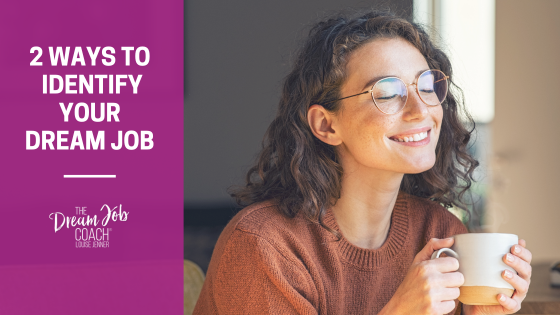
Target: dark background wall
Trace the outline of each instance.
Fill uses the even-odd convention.
[[[377,1],[341,0],[284,0],[280,1],[256,0],[227,1],[223,0],[207,1],[198,0],[185,2],[185,152],[185,226],[192,226],[224,224],[232,213],[233,203],[226,191],[229,186],[243,183],[244,175],[255,159],[265,131],[274,116],[279,97],[282,79],[289,72],[291,54],[308,31],[310,24],[336,11],[371,8],[389,8],[396,13],[409,17],[412,13],[412,0]]]

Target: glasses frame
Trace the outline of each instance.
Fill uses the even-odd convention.
[[[409,84],[405,83],[401,78],[397,77],[388,77],[381,79],[374,83],[371,89],[360,93],[338,99],[325,103],[325,105],[333,102],[365,94],[370,93],[372,99],[377,109],[383,113],[389,115],[396,114],[403,110],[406,105],[408,98],[408,87],[411,85],[415,85],[416,92],[424,104],[431,106],[436,106],[441,105],[441,103],[433,105],[429,104],[423,99],[418,90],[418,81],[421,76],[425,73],[429,71],[435,71],[440,72],[443,76],[443,78],[433,83],[436,83],[446,79],[446,91],[443,99],[445,99],[447,95],[448,91],[448,84],[447,79],[450,77],[446,75],[440,70],[434,69],[430,69],[425,71],[424,71],[418,75],[414,82]],[[376,84],[386,79],[397,79],[401,81],[405,86],[406,94],[406,98],[402,106],[397,112],[393,113],[387,113],[380,109],[374,98],[373,93],[374,88],[375,89]]]

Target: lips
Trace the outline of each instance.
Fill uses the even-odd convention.
[[[421,141],[430,135],[428,134],[431,129],[431,127],[426,126],[428,127],[424,127],[412,129],[399,134],[394,135],[389,137],[391,140],[399,142],[416,142]]]
[[[391,140],[401,142],[416,142],[420,141],[424,139],[428,136],[428,132],[426,131],[427,132],[423,132],[407,136],[405,136],[397,138],[394,137],[390,138]]]
[[[426,126],[424,127],[416,128],[407,130],[401,133],[395,134],[391,136],[389,136],[389,139],[396,138],[400,138],[414,136],[412,135],[417,134],[427,131],[433,128],[430,126]]]
[[[431,135],[432,129],[422,132],[404,135],[400,135],[389,138],[391,141],[395,142],[400,145],[411,147],[422,147],[430,143],[431,139]],[[422,133],[427,135],[425,137],[421,136]],[[413,139],[416,137],[417,140]]]

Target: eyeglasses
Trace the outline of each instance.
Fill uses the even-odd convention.
[[[326,104],[364,94],[371,93],[372,98],[377,108],[382,112],[386,114],[395,114],[401,111],[405,106],[408,96],[408,85],[416,85],[416,90],[421,99],[426,105],[433,106],[439,105],[444,101],[447,94],[448,88],[447,76],[441,70],[426,70],[420,74],[414,83],[407,84],[401,79],[397,77],[390,77],[384,78],[376,82],[370,90],[353,95],[345,97],[325,103]]]

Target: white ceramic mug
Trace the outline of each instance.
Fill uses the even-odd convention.
[[[442,252],[459,260],[459,267],[458,271],[462,273],[465,280],[464,284],[460,288],[460,295],[459,299],[463,304],[474,305],[499,305],[496,296],[501,293],[511,297],[514,290],[513,286],[502,278],[502,273],[506,268],[515,274],[517,272],[503,262],[503,256],[507,253],[509,253],[512,246],[518,244],[518,236],[513,234],[491,233],[469,233],[454,235],[454,245],[450,248],[444,248],[434,252],[431,259],[439,258]]]

